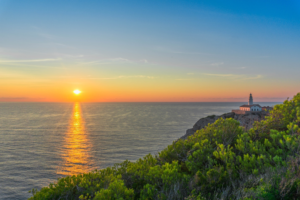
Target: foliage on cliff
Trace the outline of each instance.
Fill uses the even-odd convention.
[[[172,144],[155,156],[150,154],[134,162],[127,161],[105,169],[95,171],[85,174],[62,178],[39,191],[33,189],[30,200],[51,199],[77,199],[86,200],[90,199],[103,200],[114,200],[137,199],[149,200],[153,199],[162,200],[172,200],[181,199],[194,200],[217,199],[300,199],[300,128],[300,92],[291,100],[286,100],[283,104],[275,106],[266,120],[255,123],[252,129],[246,132],[239,126],[239,122],[232,119],[220,119],[195,133],[186,140],[181,140]]]

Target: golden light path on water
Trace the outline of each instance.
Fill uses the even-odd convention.
[[[63,164],[58,171],[58,174],[67,175],[74,175],[89,172],[93,170],[92,166],[93,166],[91,157],[90,156],[91,144],[88,138],[88,134],[85,130],[85,125],[84,121],[82,117],[81,107],[79,103],[75,103],[73,109],[73,113],[69,125],[68,131],[65,135],[65,141],[64,150],[62,154]]]

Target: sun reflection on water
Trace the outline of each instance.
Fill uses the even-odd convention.
[[[82,117],[81,108],[79,103],[75,103],[73,108],[73,112],[71,120],[69,126],[68,131],[65,135],[65,142],[64,149],[62,155],[63,160],[63,164],[57,174],[68,175],[72,175],[84,173],[88,172],[92,170],[92,161],[91,157],[89,153],[91,149],[91,144],[89,141],[87,132],[85,130],[85,123]]]

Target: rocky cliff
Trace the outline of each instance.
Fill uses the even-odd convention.
[[[217,119],[222,118],[226,119],[227,118],[232,118],[240,122],[240,125],[244,127],[246,131],[247,129],[248,131],[251,127],[252,128],[254,122],[263,120],[268,114],[268,112],[262,111],[260,112],[255,112],[243,114],[235,114],[234,112],[226,113],[220,116],[216,116],[214,115],[199,119],[192,128],[187,130],[185,135],[180,138],[181,139],[185,139],[189,136],[194,134],[197,130],[199,130],[203,128],[209,124],[214,123]]]

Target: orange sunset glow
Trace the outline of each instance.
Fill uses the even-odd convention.
[[[288,87],[286,83],[279,83],[272,80],[269,82],[262,80],[238,80],[226,78],[215,78],[213,77],[207,78],[204,74],[196,79],[183,81],[168,77],[169,78],[145,79],[136,78],[113,80],[83,80],[76,83],[81,89],[75,90],[71,88],[75,84],[70,80],[59,80],[52,82],[42,82],[38,84],[30,81],[26,84],[22,84],[18,81],[13,82],[6,79],[0,79],[0,89],[3,96],[0,101],[15,101],[38,102],[129,102],[207,102],[236,102],[247,101],[248,91],[254,91],[257,101],[282,101],[293,94],[297,91],[297,85],[295,84]],[[69,96],[71,90],[74,95]],[[275,84],[276,90],[272,89]],[[84,95],[80,92],[84,90]]]

